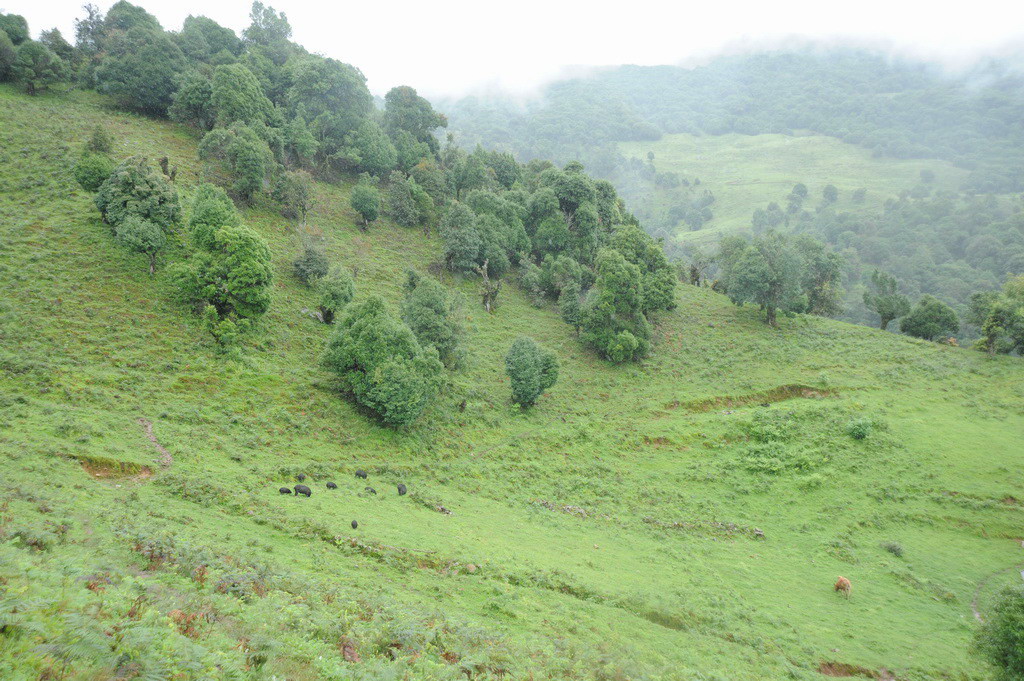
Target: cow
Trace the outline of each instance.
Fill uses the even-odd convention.
[[[306,477],[308,477],[303,473],[301,473],[297,475],[297,479],[300,483],[305,481]]]
[[[292,490],[288,487],[282,487],[280,488],[279,489],[279,493],[282,494],[291,494]]]
[[[852,588],[850,580],[843,576],[839,576],[834,586],[834,590],[837,592],[842,592],[848,600],[851,594]]]
[[[355,476],[358,478],[366,480],[368,477],[367,473],[363,470],[360,469],[355,472]]]
[[[357,529],[358,527],[358,522],[355,520],[354,519],[351,523],[352,530],[353,529]]]
[[[407,490],[406,486],[402,483],[398,483],[397,488],[398,494],[401,495],[399,496],[407,494]]]
[[[326,485],[327,489],[337,489],[337,484],[333,482],[327,482]]]
[[[304,495],[307,497],[311,497],[311,491],[309,487],[303,484],[299,484],[294,487],[294,491],[296,495]]]

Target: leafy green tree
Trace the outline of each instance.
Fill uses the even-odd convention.
[[[110,7],[103,23],[105,33],[109,35],[114,34],[122,34],[136,28],[158,31],[162,30],[157,18],[140,6],[134,5],[124,0],[119,0]]]
[[[407,86],[400,86],[391,89],[385,96],[384,127],[394,139],[400,131],[408,132],[414,140],[427,146],[431,157],[438,153],[438,144],[433,132],[438,128],[448,126],[445,116],[434,111],[429,101],[419,96],[415,89]]]
[[[900,328],[902,332],[915,337],[930,340],[955,336],[960,327],[959,320],[954,310],[948,305],[929,295],[924,295],[909,313],[901,319]]]
[[[68,67],[75,63],[77,56],[76,50],[63,36],[57,28],[41,32],[39,41],[49,49]]]
[[[381,206],[381,199],[379,191],[375,185],[366,178],[353,187],[350,197],[350,205],[362,218],[364,228],[379,217]]]
[[[270,248],[258,233],[245,226],[225,226],[215,231],[210,248],[198,250],[188,262],[179,264],[175,269],[174,276],[180,296],[200,310],[212,305],[219,320],[232,319],[236,324],[257,318],[266,312],[271,302],[272,266]]]
[[[500,186],[505,189],[512,189],[516,182],[520,180],[522,175],[521,167],[512,154],[505,152],[492,151],[488,154],[486,164],[493,171],[495,178]]]
[[[169,117],[174,121],[204,130],[212,129],[216,122],[216,111],[213,104],[212,84],[208,76],[198,70],[192,70],[179,77],[179,85],[172,97],[172,102],[168,110]]]
[[[6,32],[0,31],[0,82],[5,82],[12,78],[11,70],[16,58],[16,49]]]
[[[310,164],[316,155],[319,145],[305,119],[304,114],[300,111],[292,119],[288,121],[284,129],[284,145],[288,164],[305,166]]]
[[[300,170],[282,172],[274,183],[273,198],[281,205],[281,212],[284,217],[299,219],[304,226],[306,217],[314,202],[312,176],[306,171]]]
[[[350,137],[349,142],[356,153],[355,157],[357,169],[381,177],[391,172],[397,165],[397,153],[393,144],[380,126],[374,120],[366,119],[359,126]]]
[[[95,203],[107,224],[116,226],[132,215],[145,219],[166,230],[178,221],[181,211],[178,195],[175,189],[162,174],[157,172],[142,157],[130,157],[117,166],[100,187],[95,197]]]
[[[910,310],[911,306],[908,298],[898,292],[898,286],[896,278],[889,274],[875,269],[871,276],[871,290],[864,292],[864,303],[867,308],[880,316],[880,329],[885,330],[890,322],[907,314]]]
[[[391,141],[396,152],[396,160],[397,168],[406,174],[410,174],[421,161],[432,161],[434,155],[428,144],[418,141],[412,134],[405,130],[399,130],[391,135]]]
[[[458,311],[454,300],[445,287],[433,277],[422,277],[410,271],[406,288],[406,295],[401,308],[402,319],[411,329],[422,346],[432,346],[436,349],[441,360],[445,365],[451,367],[457,364],[460,356],[459,346],[463,331],[458,318]]]
[[[532,338],[520,336],[512,344],[505,358],[506,372],[510,379],[513,402],[524,408],[532,407],[543,392],[554,386],[558,379],[559,365],[557,357],[554,353],[539,346]]]
[[[996,670],[997,678],[1003,681],[1019,681],[1024,678],[1024,588],[1016,586],[1006,588],[999,596],[983,624],[976,632],[976,645]]]
[[[838,189],[833,185],[829,184],[824,187],[822,195],[825,203],[830,204],[835,203],[838,199]]]
[[[329,261],[325,250],[322,244],[313,241],[307,240],[303,247],[303,252],[296,259],[293,264],[295,274],[306,285],[313,286],[319,280],[327,275],[329,270]]]
[[[444,246],[445,260],[451,270],[465,272],[472,271],[476,268],[483,244],[483,241],[476,225],[476,217],[471,209],[464,204],[456,202],[450,205],[444,216],[440,225],[440,232]]]
[[[331,324],[355,296],[355,285],[352,276],[344,269],[340,267],[333,267],[317,284],[317,289],[320,295],[319,309],[320,319],[326,324]]]
[[[205,171],[210,178],[227,187],[241,200],[250,201],[256,193],[262,189],[276,168],[274,156],[267,143],[255,130],[241,123],[237,123],[229,128],[216,128],[205,135],[199,146],[199,157],[206,162]]]
[[[726,271],[728,283],[727,293],[736,304],[751,302],[757,304],[765,313],[767,323],[777,327],[777,312],[791,310],[798,305],[802,291],[801,285],[804,272],[804,264],[799,252],[786,236],[773,232],[768,232],[764,236],[756,238],[734,257],[724,257],[721,261]]]
[[[569,282],[562,290],[559,296],[558,301],[560,315],[564,322],[571,326],[578,335],[580,331],[583,317],[582,313],[581,294],[580,284],[573,282]]]
[[[220,65],[214,70],[211,87],[211,103],[216,116],[217,125],[227,127],[236,122],[241,122],[251,126],[273,122],[274,107],[263,91],[258,80],[249,69],[240,64]]]
[[[434,348],[422,348],[411,329],[391,312],[381,298],[375,296],[348,305],[330,340],[323,361],[325,368],[339,377],[342,388],[351,394],[357,402],[375,413],[386,426],[397,427],[407,426],[416,421],[440,389],[443,367]]]
[[[13,45],[17,46],[29,40],[30,36],[28,24],[26,20],[22,15],[10,14],[0,14],[0,31],[6,34]]]
[[[112,151],[114,139],[104,126],[96,125],[85,145],[86,152],[98,154],[108,154]]]
[[[396,171],[391,173],[385,195],[385,212],[395,223],[406,227],[415,226],[418,222],[419,214],[409,184],[400,172]]]
[[[799,235],[793,239],[794,246],[800,253],[804,263],[801,285],[806,301],[804,312],[828,317],[837,315],[842,309],[843,290],[841,284],[843,259],[840,255],[832,251],[823,243],[807,235]]]
[[[326,162],[347,165],[351,160],[350,146],[345,141],[373,111],[372,99],[363,75],[358,69],[335,60],[308,56],[297,60],[291,70],[292,78],[285,97],[289,110],[294,113],[303,112],[309,122],[310,129],[317,143],[317,149],[320,159]]]
[[[186,61],[181,51],[168,35],[159,29],[136,26],[125,33],[113,35],[107,43],[107,51],[96,71],[97,90],[114,95],[123,107],[153,115],[165,115],[173,102],[173,96],[177,88],[178,74],[185,69]],[[113,7],[106,17],[109,21]]]
[[[197,189],[190,206],[189,215],[187,223],[192,241],[197,247],[209,250],[215,248],[214,234],[222,227],[237,227],[241,225],[241,218],[230,198],[222,188],[209,183],[202,183]]]
[[[130,215],[115,227],[115,239],[130,251],[148,256],[150,276],[154,274],[157,256],[167,245],[167,232],[161,226],[135,215]]]
[[[114,163],[106,154],[92,153],[83,153],[79,158],[74,167],[74,175],[76,180],[83,189],[90,192],[96,192],[114,171]]]
[[[23,42],[16,48],[14,61],[10,68],[11,77],[13,81],[24,85],[28,94],[33,95],[42,90],[65,79],[66,69],[64,62],[45,46],[41,43],[29,40]]]
[[[1013,353],[1024,354],[1024,274],[1010,279],[1006,284],[1002,292],[985,292],[972,296],[970,314],[968,321],[980,327],[982,334],[976,346],[992,354],[1001,353]]]
[[[204,16],[194,16],[190,15],[184,20],[180,37],[180,44],[183,51],[190,59],[202,62],[209,62],[222,52],[237,56],[242,53],[242,42],[231,29],[219,25],[216,21]]]
[[[243,32],[243,40],[258,45],[268,46],[288,41],[292,34],[292,29],[285,14],[276,12],[273,7],[267,6],[257,0],[252,5],[250,13],[251,24]]]
[[[602,356],[616,363],[638,360],[649,352],[650,327],[642,312],[644,297],[641,268],[627,261],[619,251],[607,248],[599,252],[596,261],[597,278],[595,286],[584,303],[581,318],[581,338],[588,345],[592,347]]]

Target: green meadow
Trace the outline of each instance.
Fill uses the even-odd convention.
[[[357,297],[377,292],[397,305],[406,268],[435,273],[462,298],[468,358],[418,424],[399,433],[382,427],[337,393],[319,362],[330,328],[311,318],[316,296],[291,274],[302,245],[299,227],[262,204],[245,210],[245,218],[272,246],[276,276],[272,305],[236,362],[221,355],[199,321],[174,301],[164,261],[150,278],[144,259],[121,250],[69,170],[79,148],[97,123],[114,133],[116,156],[170,157],[183,196],[201,177],[194,131],[115,111],[97,94],[73,91],[32,97],[1,87],[0,112],[0,679],[46,679],[821,679],[823,674],[908,679],[987,679],[992,671],[972,651],[972,635],[995,594],[1024,570],[1024,367],[1020,358],[995,357],[811,316],[783,317],[777,330],[708,289],[680,285],[677,308],[657,319],[655,352],[640,365],[612,366],[584,348],[553,306],[538,308],[509,280],[492,315],[480,306],[477,281],[442,272],[440,239],[380,221],[362,232],[348,203],[349,184],[319,184],[307,228],[326,235],[331,260],[356,272]],[[955,186],[961,172],[941,163],[876,160],[863,151],[823,137],[677,137],[624,147],[707,185],[719,198],[708,234],[741,227],[756,206],[782,197],[803,180],[816,198],[829,181],[839,187],[841,207],[860,186],[874,202],[915,184],[921,168],[933,168],[940,186]],[[558,352],[560,381],[527,413],[512,405],[502,358],[521,333]],[[311,498],[277,493],[307,474]],[[849,599],[832,590],[840,574],[853,583]]]
[[[804,183],[809,189],[808,207],[820,204],[823,187],[832,183],[840,192],[836,210],[855,210],[863,206],[879,207],[885,201],[921,183],[921,170],[930,170],[936,175],[932,186],[937,189],[957,190],[968,173],[947,162],[933,159],[904,160],[872,156],[872,151],[826,136],[809,134],[792,136],[775,134],[747,135],[734,134],[697,136],[689,134],[670,134],[655,142],[625,142],[618,145],[625,155],[646,160],[649,151],[655,154],[654,165],[659,172],[673,171],[691,181],[696,178],[716,196],[716,202],[711,207],[715,217],[699,231],[691,232],[685,224],[677,226],[677,238],[683,244],[707,244],[718,240],[722,234],[749,229],[752,213],[774,201],[785,207],[785,198],[796,183]],[[656,190],[651,199],[656,206],[670,199],[666,190]],[[852,199],[853,192],[866,188],[865,202],[859,206]]]

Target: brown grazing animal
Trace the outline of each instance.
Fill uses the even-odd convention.
[[[839,576],[834,586],[834,590],[837,592],[841,592],[849,599],[852,590],[852,586],[850,580],[843,576]]]

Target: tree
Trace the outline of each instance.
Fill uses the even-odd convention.
[[[353,299],[355,292],[355,285],[352,277],[344,268],[336,267],[330,270],[328,274],[317,283],[317,288],[320,295],[320,301],[318,306],[320,319],[326,324],[331,324],[335,319]]]
[[[649,352],[650,327],[642,312],[644,298],[642,274],[638,266],[630,262],[617,250],[606,248],[599,252],[596,261],[596,283],[583,306],[580,323],[582,340],[597,351],[603,357],[615,363],[638,360]]]
[[[16,59],[16,49],[6,32],[0,31],[0,83],[12,79],[11,69]]]
[[[578,335],[580,331],[582,320],[581,292],[579,284],[575,282],[571,282],[563,288],[558,298],[558,302],[560,314],[564,322],[570,325]]]
[[[393,170],[397,163],[397,152],[391,141],[378,124],[372,120],[366,118],[350,136],[349,142],[356,153],[355,157],[357,169],[378,177],[382,177]]]
[[[1024,678],[1024,588],[1018,586],[1007,588],[1000,594],[987,618],[976,634],[976,643],[979,649],[996,669],[998,678],[1007,681],[1019,681]]]
[[[166,230],[178,221],[181,211],[177,192],[164,176],[152,169],[143,157],[130,157],[115,168],[109,177],[100,187],[95,197],[95,204],[108,224],[116,226],[133,214]]]
[[[199,146],[199,157],[206,162],[205,171],[209,177],[230,188],[240,200],[249,201],[263,188],[265,183],[276,168],[276,161],[266,141],[253,129],[241,123],[236,123],[229,128],[216,128],[205,135]]]
[[[364,228],[379,217],[381,205],[381,198],[377,187],[365,177],[352,190],[350,197],[350,205],[362,218]]]
[[[242,53],[242,42],[231,29],[219,25],[216,21],[204,16],[194,16],[190,15],[184,20],[180,37],[181,48],[188,57],[196,61],[209,62],[217,55],[223,52],[236,56]]]
[[[322,244],[307,240],[304,245],[302,254],[294,261],[293,265],[296,276],[304,283],[310,286],[314,285],[317,281],[327,275],[329,268],[329,261]]]
[[[822,195],[825,203],[829,204],[834,203],[838,200],[838,189],[833,185],[829,184],[824,187]]]
[[[982,335],[975,346],[992,354],[1017,352],[1024,355],[1024,274],[1007,280],[1002,292],[986,292],[973,295],[971,299],[971,308],[968,321],[980,327]]]
[[[280,205],[282,216],[290,218],[299,218],[302,224],[305,224],[307,214],[313,205],[313,185],[312,176],[307,171],[301,170],[283,172],[277,179],[274,186],[273,197]]]
[[[185,69],[186,61],[181,51],[168,35],[158,28],[137,26],[122,34],[116,34],[108,41],[107,52],[96,71],[97,90],[114,95],[123,107],[144,113],[161,116],[165,115],[173,102],[173,96],[177,88],[178,74]],[[113,7],[106,17],[109,22]]]
[[[954,336],[959,330],[959,320],[954,310],[948,305],[929,295],[924,295],[917,304],[900,322],[900,330],[909,335],[928,340],[933,340]]]
[[[557,357],[554,353],[539,346],[532,338],[520,336],[512,344],[505,358],[506,372],[510,379],[513,402],[524,408],[532,407],[543,392],[549,389],[557,382],[559,366]]]
[[[806,301],[803,311],[809,313],[827,317],[836,315],[841,311],[843,294],[841,279],[843,260],[840,255],[832,251],[821,242],[807,235],[800,235],[794,238],[794,245],[803,259],[803,274],[801,285]]]
[[[213,105],[212,84],[209,78],[199,70],[192,70],[179,77],[179,86],[172,98],[172,103],[168,109],[168,115],[172,120],[204,130],[212,129],[216,121],[216,111]]]
[[[415,226],[419,221],[419,213],[409,184],[400,172],[396,171],[390,175],[386,191],[385,207],[386,213],[395,223],[405,227]]]
[[[77,55],[75,49],[63,36],[57,27],[40,33],[39,42],[51,50],[65,65],[70,67],[76,60]]]
[[[215,231],[208,248],[197,251],[190,260],[177,266],[174,275],[180,296],[200,310],[212,305],[219,320],[231,319],[235,322],[248,322],[266,313],[271,301],[272,265],[270,248],[259,234],[246,226],[225,226]]]
[[[804,272],[804,265],[801,257],[788,238],[775,232],[769,232],[757,238],[739,252],[731,256],[720,256],[727,281],[727,292],[734,303],[754,302],[765,312],[767,324],[777,327],[777,310],[791,311],[798,303],[802,292],[801,284]]]
[[[908,298],[898,292],[897,280],[891,275],[876,269],[871,276],[871,282],[872,290],[864,292],[864,303],[867,308],[880,316],[880,329],[885,330],[890,322],[907,314],[910,310],[910,303]]]
[[[445,116],[434,111],[429,101],[418,95],[416,90],[407,86],[398,86],[390,90],[385,96],[385,107],[384,122],[385,128],[394,139],[400,130],[409,133],[415,141],[426,144],[431,156],[436,155],[438,151],[438,145],[434,132],[437,128],[448,126]]]
[[[250,13],[251,25],[243,30],[243,37],[245,41],[259,45],[267,46],[288,41],[292,34],[292,29],[285,14],[276,12],[272,7],[265,5],[257,0],[252,5]]]
[[[98,125],[94,128],[88,140],[85,145],[85,151],[98,154],[108,154],[112,151],[114,139],[104,126]]]
[[[28,94],[33,95],[64,79],[66,70],[64,63],[61,59],[41,43],[29,40],[21,43],[16,49],[14,61],[10,68],[12,80],[24,85]]]
[[[114,170],[114,163],[106,154],[92,153],[83,153],[79,158],[74,167],[74,175],[76,180],[85,191],[96,192],[110,176]]]
[[[219,65],[214,71],[211,86],[211,102],[217,125],[227,127],[236,122],[241,122],[251,126],[272,122],[274,113],[273,105],[264,93],[258,80],[249,69],[240,64]]]
[[[409,272],[405,298],[401,308],[401,317],[413,332],[422,346],[432,346],[436,349],[441,360],[447,366],[452,367],[458,363],[460,342],[463,331],[459,320],[455,303],[446,288],[433,277],[420,276],[414,272]]]
[[[482,240],[476,225],[476,217],[471,209],[464,204],[456,202],[449,206],[440,225],[440,231],[444,246],[445,260],[451,270],[456,271],[472,271],[476,268],[482,245]]]
[[[357,402],[375,413],[385,425],[393,427],[408,426],[418,419],[440,388],[443,367],[434,348],[422,348],[411,329],[391,312],[380,297],[374,296],[360,302],[348,305],[329,342],[323,361],[325,368],[339,377],[342,388],[351,394]]]
[[[115,227],[115,238],[130,251],[148,256],[149,263],[149,272],[151,276],[154,274],[157,255],[167,245],[167,232],[157,224],[136,215],[131,215]]]
[[[6,33],[13,45],[17,46],[29,40],[30,36],[28,24],[24,16],[13,14],[0,14],[0,32]]]
[[[202,183],[197,189],[192,201],[187,224],[194,244],[200,248],[208,250],[214,248],[214,234],[222,227],[236,227],[241,225],[241,219],[234,204],[223,189],[209,183]]]

